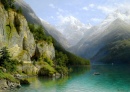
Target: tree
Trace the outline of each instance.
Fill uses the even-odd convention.
[[[56,61],[55,59],[56,63],[55,61],[56,65],[61,66],[66,66],[67,62],[68,62],[68,58],[66,54],[64,54],[61,52],[56,51]]]
[[[1,66],[5,68],[6,68],[7,72],[12,72],[16,71],[17,67],[16,66],[18,63],[18,61],[14,59],[11,59],[11,57],[8,50],[7,51],[7,47],[3,47],[0,52],[1,57],[0,58],[0,66]]]
[[[20,6],[17,10],[17,14],[18,13],[22,14],[22,8]]]
[[[7,47],[3,47],[0,52],[1,57],[0,58],[0,66],[4,64],[4,61],[9,61],[10,59],[11,58],[7,49]]]
[[[1,0],[1,2],[4,6],[4,7],[7,11],[9,8],[13,8],[14,6],[14,4],[15,0]]]
[[[14,5],[14,0],[8,0],[8,1],[10,8]]]

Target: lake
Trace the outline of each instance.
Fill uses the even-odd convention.
[[[130,92],[130,66],[126,66],[110,65],[92,65],[94,66],[86,67],[88,66],[77,67],[73,67],[74,71],[67,77],[59,78],[59,79],[39,77],[35,77],[29,78],[32,82],[30,86],[23,85],[22,88],[13,90],[12,92]],[[100,75],[93,75],[95,71],[100,73]]]

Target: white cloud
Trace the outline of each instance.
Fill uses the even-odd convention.
[[[55,8],[54,4],[50,4],[48,5],[52,8]]]
[[[93,4],[89,4],[89,7],[93,8],[95,5]]]
[[[102,5],[98,6],[97,5],[97,9],[101,10],[103,13],[108,14],[109,14],[117,10],[122,11],[129,11],[130,9],[130,3],[121,3],[123,4],[119,3],[114,3],[114,5],[112,6],[100,6]]]
[[[93,4],[89,4],[89,5],[82,8],[82,10],[86,10],[87,11],[91,8],[95,7],[95,5]]]
[[[97,9],[101,10],[103,13],[108,14],[116,10],[115,7],[111,7],[103,6],[98,6]]]
[[[84,7],[81,9],[88,11],[88,7]]]
[[[92,18],[91,21],[96,22],[100,22],[104,19],[98,18]]]

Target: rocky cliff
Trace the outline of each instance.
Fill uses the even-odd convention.
[[[38,45],[36,45],[33,35],[30,31],[29,26],[28,28],[28,24],[26,20],[23,15],[16,12],[15,11],[15,10],[10,9],[7,11],[5,10],[3,5],[1,3],[0,6],[0,49],[6,46],[7,47],[9,48],[9,51],[12,57],[20,61],[31,62],[31,58],[37,54],[36,51],[39,51],[40,54],[38,55],[43,55],[41,54],[46,53],[46,55],[52,59],[55,57],[55,51],[53,45],[54,44],[49,44],[45,42],[43,43],[38,43]],[[39,44],[43,44],[41,45],[42,47],[39,46]]]

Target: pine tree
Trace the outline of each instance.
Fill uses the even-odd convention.
[[[7,49],[7,47],[3,47],[0,52],[1,57],[0,58],[0,66],[4,64],[4,61],[9,61],[10,59],[11,58]]]

